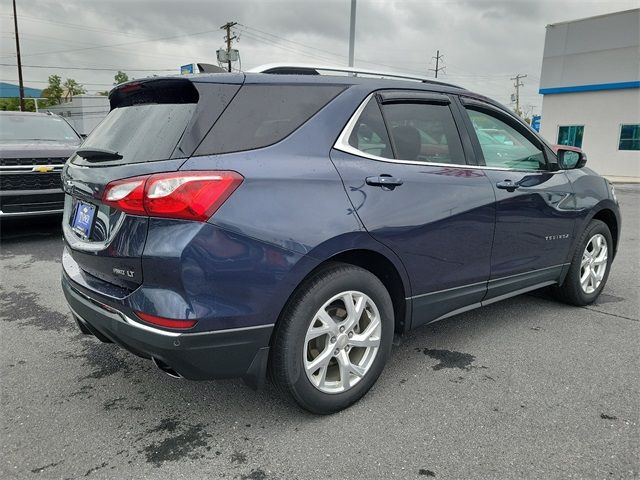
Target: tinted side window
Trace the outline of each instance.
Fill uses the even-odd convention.
[[[502,168],[525,170],[539,170],[547,168],[544,155],[541,149],[516,130],[501,120],[484,112],[469,109],[467,110],[482,150],[486,166]]]
[[[362,152],[381,157],[389,158],[393,158],[393,154],[385,125],[380,109],[376,100],[373,97],[368,103],[359,118],[349,138],[349,144]]]
[[[197,150],[196,155],[216,154],[248,150],[268,146],[282,140],[311,117],[346,87],[340,86],[314,85],[244,85],[220,117]]]
[[[444,105],[417,103],[394,103],[382,105],[384,114],[396,152],[396,157],[401,160],[420,161],[438,163],[465,164],[465,159],[459,135],[452,114],[448,105]]]

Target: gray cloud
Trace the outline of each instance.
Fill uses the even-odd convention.
[[[239,48],[244,68],[277,61],[346,65],[350,1],[346,0],[310,1],[247,0],[243,1],[165,0],[68,0],[61,2],[50,0],[18,1],[23,61],[26,65],[81,67],[87,70],[25,67],[25,84],[42,88],[51,73],[72,77],[85,84],[90,92],[108,89],[116,70],[122,69],[137,77],[153,74],[141,70],[154,70],[161,74],[193,61],[215,62],[215,50],[223,45],[221,24],[233,20],[247,26],[238,26]],[[377,1],[359,0],[356,35],[356,64],[362,67],[401,71],[431,76],[432,58],[438,48],[444,54],[445,72],[441,78],[467,87],[507,103],[512,89],[510,77],[517,73],[529,74],[522,92],[524,103],[539,106],[538,83],[546,24],[635,7],[637,0],[602,1],[548,0],[537,1],[465,0]],[[16,81],[16,73],[10,0],[0,0],[0,62],[11,66],[0,66],[0,76],[3,81]],[[165,40],[147,41],[172,36]],[[90,70],[97,67],[108,70]]]

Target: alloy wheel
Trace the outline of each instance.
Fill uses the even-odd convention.
[[[304,367],[308,379],[320,392],[333,394],[344,392],[355,386],[367,373],[371,367],[379,350],[381,339],[381,318],[377,307],[371,298],[362,292],[354,291],[346,291],[333,296],[317,311],[311,322],[306,334],[303,352]]]
[[[580,282],[582,290],[587,294],[592,294],[600,285],[604,277],[607,268],[608,248],[606,238],[601,234],[596,234],[588,242],[583,253],[580,268]]]

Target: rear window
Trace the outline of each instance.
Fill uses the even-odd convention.
[[[196,155],[219,154],[254,149],[272,145],[289,135],[341,92],[346,87],[331,85],[244,85],[197,149]]]
[[[76,142],[80,139],[73,129],[63,119],[54,116],[20,115],[7,114],[5,115],[0,115],[0,140],[6,141],[39,140],[44,140],[70,142],[71,141]]]
[[[83,144],[84,149],[94,148],[111,150],[123,156],[123,162],[132,163],[152,161],[169,159],[192,117],[196,108],[195,102],[185,104],[141,104],[113,109],[103,121],[96,127]]]

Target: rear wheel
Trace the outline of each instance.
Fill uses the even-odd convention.
[[[606,283],[609,273],[613,250],[612,236],[606,224],[598,220],[592,220],[581,237],[574,255],[566,278],[563,284],[555,289],[559,299],[573,305],[582,306],[593,303],[600,294]]]
[[[370,389],[382,371],[391,350],[394,322],[392,301],[385,287],[376,276],[361,268],[350,265],[335,263],[321,270],[299,287],[280,319],[274,338],[270,368],[272,377],[280,389],[295,400],[302,408],[318,414],[329,414],[345,408],[357,401]]]

